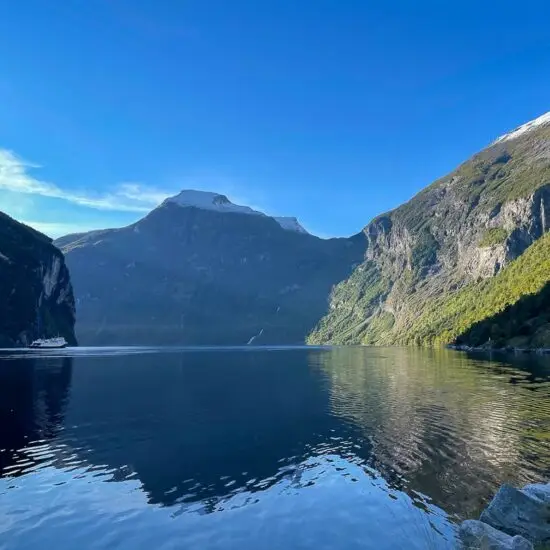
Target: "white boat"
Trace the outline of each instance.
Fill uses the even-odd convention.
[[[68,346],[68,342],[66,341],[64,337],[54,337],[56,338],[44,339],[38,339],[32,342],[29,347],[32,348],[49,349],[64,348]]]

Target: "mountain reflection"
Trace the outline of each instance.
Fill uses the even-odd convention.
[[[550,362],[523,359],[517,364],[482,360],[459,353],[441,350],[339,348],[330,350],[306,349],[271,351],[195,351],[86,357],[55,359],[19,359],[0,363],[0,477],[20,475],[40,465],[100,475],[104,481],[138,480],[150,504],[187,507],[210,513],[226,500],[239,494],[243,504],[256,501],[256,494],[284,481],[286,487],[298,489],[317,483],[316,474],[327,469],[351,480],[358,467],[373,478],[382,476],[389,490],[404,490],[422,507],[425,494],[440,507],[463,517],[475,515],[502,482],[522,483],[541,479],[547,472],[550,454],[546,439],[550,429]]]
[[[132,357],[131,368],[124,361],[107,359],[86,369],[87,360],[81,360],[73,378],[72,401],[64,437],[66,443],[90,463],[107,465],[116,471],[115,480],[132,474],[138,477],[151,503],[166,504],[202,502],[206,508],[236,492],[264,490],[285,477],[299,484],[299,464],[328,438],[341,422],[329,414],[329,398],[321,374],[309,370],[306,353],[286,351],[282,353],[248,352],[162,354]]]
[[[68,357],[42,359],[24,358],[3,362],[0,371],[0,477],[20,461],[22,450],[31,442],[50,440],[58,435],[63,426],[65,412],[68,402],[72,371],[72,359]],[[25,460],[34,464],[40,462],[25,454]],[[13,468],[9,475],[18,475],[19,468]]]

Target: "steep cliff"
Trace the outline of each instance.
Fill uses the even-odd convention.
[[[68,270],[62,254],[47,237],[16,221],[0,212],[0,347],[26,345],[38,337],[64,336],[71,345],[77,344],[74,332],[75,316],[75,307],[73,293]]]
[[[77,331],[80,343],[88,345],[129,344],[303,344],[307,335],[326,311],[332,286],[349,276],[352,267],[363,258],[365,237],[361,234],[351,239],[322,240],[309,234],[293,219],[272,218],[247,207],[233,204],[221,194],[186,191],[168,200],[140,221],[128,227],[63,237],[56,242],[65,253],[74,283],[78,307]]]
[[[453,297],[464,288],[498,274],[550,229],[550,115],[545,115],[496,141],[447,176],[437,181],[399,208],[374,220],[363,230],[368,244],[364,259],[347,280],[339,284],[332,293],[329,312],[319,323],[308,339],[311,343],[420,344],[449,343],[456,335],[448,326],[460,325],[465,331],[468,327],[455,320],[465,314],[452,308]],[[447,311],[454,321],[443,322],[439,311]],[[495,315],[506,302],[494,311],[486,311],[487,315]],[[425,313],[433,310],[431,318]]]

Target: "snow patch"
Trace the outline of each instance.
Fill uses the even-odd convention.
[[[550,112],[549,112],[529,122],[520,126],[511,132],[504,135],[495,140],[493,144],[499,143],[513,139],[515,139],[520,136],[540,126],[550,123]]]
[[[192,190],[185,190],[177,195],[166,199],[163,204],[170,203],[176,204],[182,207],[192,207],[216,212],[245,214],[250,215],[268,217],[263,213],[246,206],[237,205],[233,203],[224,195],[212,192]],[[295,217],[272,217],[283,229],[305,234],[309,234],[298,221]]]
[[[293,231],[304,234],[309,234],[307,230],[303,227],[295,217],[274,217],[275,221],[284,229],[291,231]]]
[[[233,204],[225,195],[209,192],[189,190],[184,190],[179,194],[166,200],[165,202],[174,203],[183,207],[193,207],[208,210],[255,215],[264,216],[263,213],[256,211],[249,207],[237,205]]]

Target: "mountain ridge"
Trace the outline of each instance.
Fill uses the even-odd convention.
[[[225,195],[214,192],[194,190],[187,189],[174,196],[168,198],[161,204],[172,203],[182,207],[191,207],[219,212],[252,215],[269,217],[275,220],[283,229],[303,233],[308,233],[301,225],[296,217],[280,216],[269,216],[262,212],[255,210],[250,207],[234,204]]]
[[[515,139],[539,126],[550,124],[550,112],[548,112],[530,121],[519,126],[513,130],[501,136],[494,141],[491,145],[495,144],[512,139]]]
[[[443,328],[437,314],[428,328],[419,332],[414,325],[437,303],[441,313],[451,311],[457,294],[503,272],[550,229],[550,112],[509,132],[392,211],[376,216],[357,236],[323,241],[309,234],[292,218],[274,218],[245,206],[234,205],[222,194],[187,190],[167,200],[141,220],[128,227],[67,236],[56,241],[66,254],[69,265],[75,269],[80,309],[85,303],[83,324],[88,323],[88,335],[108,332],[110,313],[101,318],[99,309],[88,318],[90,304],[98,300],[108,302],[109,290],[88,292],[86,278],[110,277],[99,268],[118,261],[122,279],[112,282],[117,292],[128,283],[135,293],[126,294],[124,307],[133,312],[140,299],[154,313],[147,322],[159,325],[161,306],[170,311],[170,291],[162,294],[158,305],[148,289],[159,286],[153,277],[145,287],[132,287],[135,267],[141,262],[142,273],[156,273],[159,280],[169,280],[181,295],[176,299],[184,324],[171,320],[173,338],[183,328],[193,334],[185,343],[299,343],[304,339],[310,344],[429,345],[450,343],[461,334]],[[512,292],[482,311],[492,317],[521,297]],[[281,295],[297,293],[296,304],[284,300],[284,314],[276,321],[273,313],[281,311]],[[140,260],[130,257],[119,243],[123,241],[140,254]],[[156,258],[152,252],[168,245],[174,249]],[[114,324],[123,325],[130,319],[123,316]],[[295,328],[285,333],[284,323]],[[458,323],[465,334],[470,328]],[[254,322],[244,322],[242,317],[250,317]],[[235,331],[239,322],[244,330]],[[472,322],[483,321],[475,315]]]
[[[361,260],[364,239],[361,234],[351,239],[321,239],[307,233],[285,229],[274,219],[268,216],[210,208],[183,207],[168,200],[137,222],[125,228],[104,230],[64,237],[56,242],[64,252],[73,277],[79,314],[76,327],[80,342],[87,345],[128,344],[246,344],[255,336],[254,343],[303,343],[307,334],[326,309],[328,296],[333,285],[347,276],[352,266]]]
[[[495,276],[549,230],[550,213],[550,117],[543,115],[537,124],[528,123],[497,140],[462,164],[452,172],[431,184],[398,208],[377,217],[364,228],[367,244],[364,260],[347,280],[337,285],[331,296],[330,310],[308,337],[310,343],[387,345],[409,343],[406,335],[417,317],[438,297],[449,297],[470,283]],[[412,342],[417,344],[446,343],[442,333]]]

